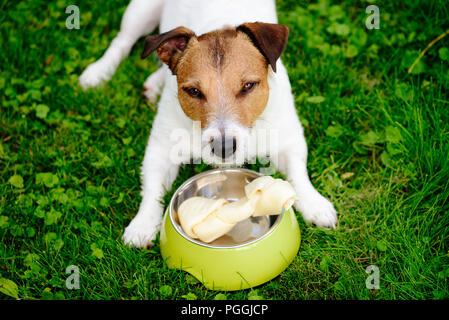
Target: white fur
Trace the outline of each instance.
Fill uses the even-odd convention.
[[[97,86],[110,79],[121,62],[129,53],[134,43],[141,37],[152,32],[157,26],[159,22],[164,2],[163,0],[133,0],[127,8],[123,16],[121,24],[121,28],[118,34],[113,40],[107,50],[101,58],[90,65],[82,74],[79,79],[80,85],[85,89]]]
[[[151,102],[156,103],[157,99],[157,98],[161,92],[162,87],[163,87],[165,76],[165,72],[163,68],[160,68],[155,72],[150,75],[147,79],[144,84],[144,94]]]
[[[199,138],[194,122],[184,114],[177,98],[177,84],[176,79],[165,65],[145,81],[146,95],[153,100],[164,83],[157,114],[154,120],[142,167],[142,200],[138,213],[125,230],[123,237],[124,243],[138,247],[145,247],[151,244],[160,228],[163,212],[163,208],[159,201],[177,176],[179,164],[202,156],[204,160],[216,165],[224,165],[217,157],[204,157],[204,153],[211,154],[207,141],[217,132],[218,124],[214,122],[200,134]],[[229,117],[220,120],[220,125],[237,137],[238,143],[234,165],[241,165],[243,161],[239,155],[243,154],[245,159],[253,159],[257,156],[264,156],[265,152],[254,147],[263,134],[270,130],[277,133],[278,137],[276,143],[268,147],[271,161],[288,179],[296,189],[299,198],[294,207],[301,212],[305,220],[320,226],[334,228],[337,222],[336,212],[332,204],[315,190],[309,179],[306,166],[307,156],[307,147],[302,128],[297,115],[286,69],[279,58],[275,74],[270,67],[269,80],[269,99],[265,110],[251,129],[242,127]],[[101,81],[109,79],[122,59],[128,54],[131,47],[139,37],[151,33],[160,20],[160,32],[165,32],[182,25],[192,30],[198,35],[230,25],[235,26],[247,22],[260,22],[277,23],[277,19],[274,0],[164,0],[151,1],[141,0],[133,0],[125,12],[119,34],[101,59],[91,65],[84,71],[79,80],[84,88],[98,85]],[[172,157],[177,142],[167,138],[180,131],[179,137],[187,137],[188,141],[202,145],[182,154],[176,162]]]

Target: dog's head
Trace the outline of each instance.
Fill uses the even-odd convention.
[[[276,72],[276,63],[286,46],[289,30],[285,25],[255,22],[242,24],[236,28],[226,28],[197,36],[189,29],[180,27],[159,35],[146,37],[142,58],[147,57],[152,51],[156,50],[161,61],[166,64],[177,78],[179,102],[185,114],[194,121],[201,121],[202,138],[212,157],[220,163],[243,149],[248,137],[248,130],[265,109],[269,97],[268,76],[269,65]]]

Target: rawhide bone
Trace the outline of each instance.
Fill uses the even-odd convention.
[[[296,199],[296,192],[289,182],[279,179],[275,179],[270,176],[261,176],[245,186],[244,190],[246,196],[234,202],[229,202],[223,198],[215,199],[211,199],[203,197],[193,197],[188,199],[183,202],[178,209],[178,215],[180,223],[184,231],[189,237],[209,243],[230,231],[237,223],[251,216],[273,215],[277,215],[281,214],[283,209],[289,209],[293,204]]]

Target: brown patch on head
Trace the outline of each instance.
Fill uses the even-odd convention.
[[[252,43],[247,35],[234,29],[227,29],[208,33],[197,38],[197,42],[187,48],[177,66],[178,96],[181,105],[187,116],[194,120],[199,120],[204,128],[212,121],[234,120],[245,126],[251,126],[265,108],[268,98],[268,88],[267,77],[268,71],[266,59]]]
[[[181,27],[159,36],[148,39],[145,52],[146,56],[157,47],[159,56],[163,62],[167,64],[177,77],[178,87],[178,98],[182,108],[186,115],[193,120],[201,121],[201,126],[205,127],[213,121],[233,120],[249,128],[265,109],[268,100],[269,90],[267,78],[268,72],[268,64],[275,72],[275,63],[284,49],[288,35],[288,30],[285,26],[261,23],[248,23],[235,28],[227,28],[215,31],[196,37],[190,30]]]

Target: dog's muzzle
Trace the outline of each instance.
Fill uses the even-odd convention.
[[[220,137],[216,137],[212,139],[210,143],[212,151],[217,157],[222,157],[220,158],[225,159],[231,156],[235,153],[237,146],[237,142],[235,137],[228,137],[223,135]]]

